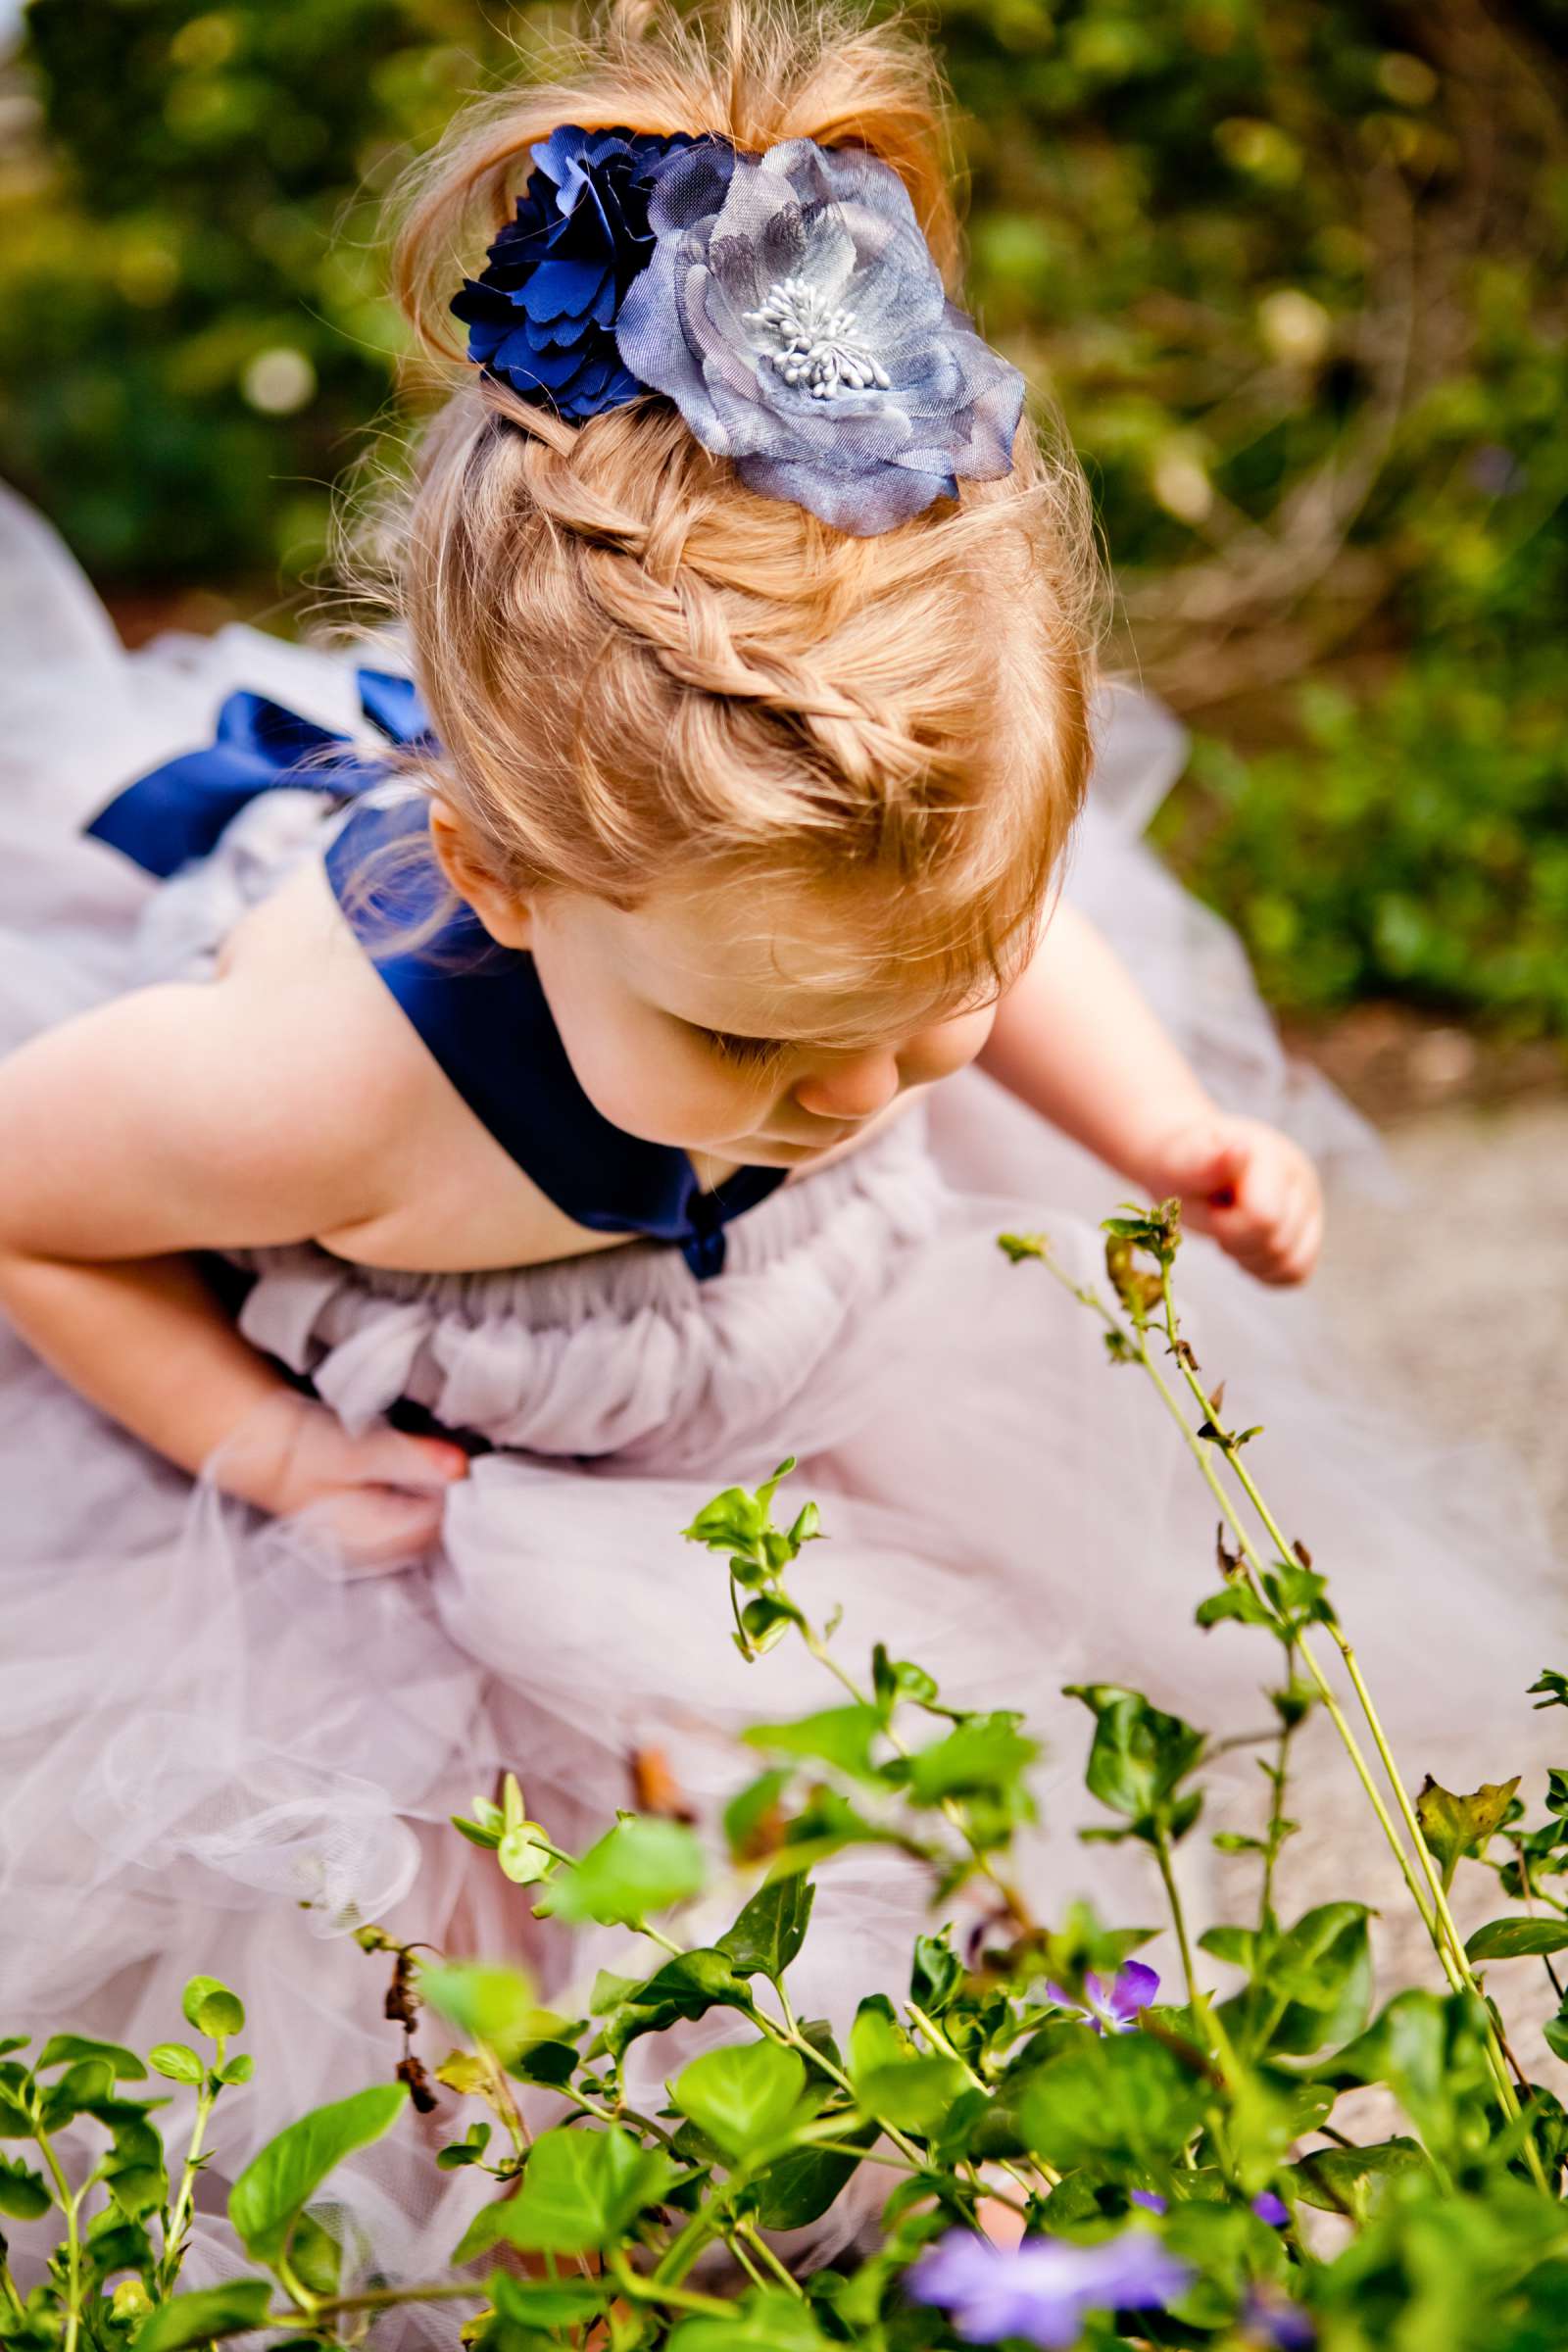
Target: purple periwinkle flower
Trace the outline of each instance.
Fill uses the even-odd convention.
[[[1484,494],[1494,497],[1506,496],[1518,490],[1525,480],[1525,471],[1511,451],[1499,444],[1486,444],[1472,452],[1466,469],[1473,485]]]
[[[1158,2192],[1135,2187],[1129,2193],[1129,2200],[1131,2204],[1157,2215],[1163,2215],[1168,2209],[1168,2200]]]
[[[534,168],[510,222],[489,248],[487,267],[477,279],[466,279],[450,308],[469,327],[468,357],[524,397],[576,421],[625,403],[648,389],[623,367],[615,342],[614,322],[627,287],[645,268],[653,249],[648,203],[657,174],[671,155],[695,144],[690,134],[660,135],[562,125],[530,150]]]
[[[1251,2199],[1250,2210],[1258,2219],[1274,2229],[1284,2229],[1289,2226],[1291,2218],[1289,2208],[1277,2194],[1270,2190],[1263,2190]]]
[[[899,173],[861,145],[829,149],[802,137],[755,154],[704,140],[661,169],[647,216],[656,241],[648,268],[629,288],[615,328],[625,370],[672,399],[699,442],[733,461],[741,480],[756,492],[799,503],[844,532],[867,536],[893,527],[957,491],[957,477],[994,478],[1007,473],[1026,386],[1021,373],[981,339],[968,316],[950,301]]]
[[[1055,1984],[1048,1984],[1048,1993],[1054,2003],[1085,2019],[1097,2034],[1131,2032],[1143,2011],[1153,2002],[1160,1983],[1156,1972],[1143,1963],[1127,1961],[1108,1984],[1093,1971],[1086,1974],[1081,2001]]]
[[[1249,2339],[1272,2352],[1312,2352],[1317,2342],[1317,2330],[1309,2313],[1284,2296],[1278,2288],[1259,2282],[1249,2289],[1241,2316],[1242,2327]]]
[[[904,2283],[912,2297],[946,2310],[964,2341],[991,2344],[1010,2337],[1048,2348],[1074,2345],[1087,2312],[1163,2309],[1186,2289],[1194,2274],[1151,2233],[1136,2228],[1116,2238],[1086,2245],[1049,2236],[1027,2239],[1009,2251],[964,2230],[954,2230],[912,2267]]]

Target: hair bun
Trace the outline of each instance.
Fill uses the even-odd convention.
[[[755,154],[795,139],[869,149],[898,175],[948,293],[956,292],[960,238],[950,183],[951,138],[942,72],[928,43],[898,15],[872,24],[841,0],[700,0],[696,9],[678,12],[667,0],[614,0],[593,13],[581,32],[526,35],[520,52],[527,79],[462,109],[435,149],[416,165],[395,193],[394,290],[424,350],[450,361],[465,355],[448,307],[453,289],[514,217],[533,166],[532,151],[563,124],[688,141],[712,134]]]

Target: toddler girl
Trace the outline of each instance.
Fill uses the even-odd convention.
[[[1426,1465],[1388,1462],[1303,1369],[1309,1326],[1276,1296],[1311,1272],[1323,1217],[1310,1155],[1362,1145],[1345,1107],[1287,1071],[1229,936],[1163,879],[1135,839],[1181,758],[1161,712],[1095,679],[1096,584],[1082,477],[1022,414],[1024,381],[956,303],[957,242],[931,58],[900,27],[736,9],[710,30],[634,5],[607,17],[556,78],[465,114],[421,177],[397,252],[401,297],[449,388],[387,513],[400,622],[360,666],[238,627],[120,657],[83,586],[23,510],[10,513],[16,674],[0,832],[0,1445],[10,1528],[0,1627],[16,1678],[1,1818],[4,2028],[69,2023],[165,2038],[185,1972],[228,1975],[250,2000],[260,2076],[225,2164],[297,2108],[373,2078],[391,2060],[349,1929],[367,1918],[502,1952],[529,1940],[527,1909],[441,1825],[507,1765],[562,1839],[597,1835],[652,1746],[702,1808],[739,1780],[725,1727],[829,1696],[783,1651],[746,1684],[710,1572],[677,1533],[709,1490],[801,1452],[831,1537],[802,1571],[856,1661],[879,1635],[937,1669],[953,1701],[1050,1708],[1072,1674],[1145,1681],[1189,1713],[1243,1707],[1264,1662],[1184,1630],[1204,1576],[1208,1507],[1149,1400],[1103,1373],[1090,1319],[994,1248],[1001,1227],[1044,1223],[1083,1274],[1117,1198],[1180,1196],[1193,1244],[1181,1265],[1200,1352],[1286,1432],[1272,1481],[1322,1548],[1338,1537],[1369,1585],[1371,1648],[1394,1646],[1401,1562],[1464,1552],[1465,1529],[1399,1533]],[[867,1871],[822,1935],[819,2005],[871,1986],[882,1887]],[[410,2268],[428,2258],[394,2152],[359,2158],[350,2188]],[[1540,1661],[1513,1612],[1467,1659],[1504,1701]],[[1406,1671],[1451,1654],[1464,1589],[1399,1635]]]

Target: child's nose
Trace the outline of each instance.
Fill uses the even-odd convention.
[[[810,1114],[828,1119],[853,1120],[868,1119],[892,1101],[903,1084],[897,1060],[890,1051],[862,1054],[802,1080],[795,1089],[795,1101]]]

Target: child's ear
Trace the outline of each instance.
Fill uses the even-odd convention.
[[[490,936],[500,945],[520,949],[530,946],[532,913],[529,902],[518,900],[487,867],[459,812],[440,797],[433,797],[430,806],[429,825],[432,844],[447,879],[476,914]]]

